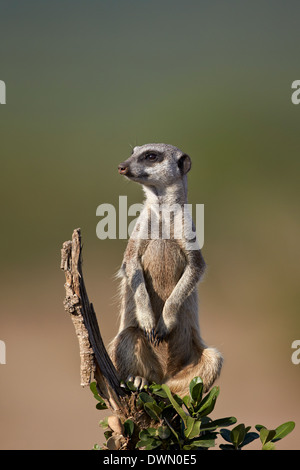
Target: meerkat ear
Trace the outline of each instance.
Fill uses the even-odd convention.
[[[191,161],[190,157],[186,154],[184,154],[179,158],[178,162],[178,166],[180,170],[183,175],[189,172],[191,168]]]

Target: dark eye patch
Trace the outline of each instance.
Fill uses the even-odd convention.
[[[146,164],[150,165],[157,162],[161,162],[163,159],[163,154],[153,151],[147,151],[140,156],[139,161],[143,162]]]
[[[145,155],[145,159],[148,161],[152,162],[157,161],[158,155],[155,153],[148,153]]]

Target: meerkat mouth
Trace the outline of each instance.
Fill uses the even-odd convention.
[[[149,174],[145,172],[141,173],[137,175],[133,174],[129,169],[128,172],[124,175],[128,178],[132,180],[137,180],[135,181],[143,180],[147,179],[149,176]]]

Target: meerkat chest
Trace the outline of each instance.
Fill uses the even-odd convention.
[[[174,240],[166,239],[168,240],[156,239],[150,241],[141,259],[146,283],[149,292],[153,298],[156,298],[164,302],[169,296],[180,278],[181,277],[186,265],[186,260],[185,255],[178,243]]]

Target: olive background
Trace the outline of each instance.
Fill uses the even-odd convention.
[[[114,276],[121,262],[126,240],[99,240],[96,235],[96,208],[103,203],[113,204],[118,212],[119,195],[128,195],[128,205],[144,200],[141,187],[118,176],[117,165],[130,155],[132,146],[153,142],[174,144],[192,157],[192,168],[188,178],[190,203],[205,205],[205,240],[203,252],[208,268],[204,279],[199,285],[201,330],[206,342],[222,351],[225,361],[219,383],[221,389],[213,417],[233,416],[247,425],[263,424],[271,429],[286,421],[294,420],[297,428],[277,445],[278,449],[299,449],[300,417],[299,404],[300,366],[292,363],[292,342],[300,338],[299,299],[299,195],[300,107],[291,103],[291,83],[299,78],[299,1],[157,1],[128,0],[100,1],[0,1],[0,79],[6,82],[8,104],[0,106],[1,276],[0,337],[6,344],[6,364],[0,366],[0,449],[89,449],[103,442],[103,433],[97,424],[107,413],[95,410],[96,403],[90,391],[80,387],[78,345],[73,326],[63,308],[64,274],[60,270],[60,250],[63,242],[71,237],[73,229],[81,227],[83,239],[84,276],[89,297],[94,304],[104,341],[108,343],[116,333],[118,325],[118,283]],[[249,448],[260,448],[256,440]]]

